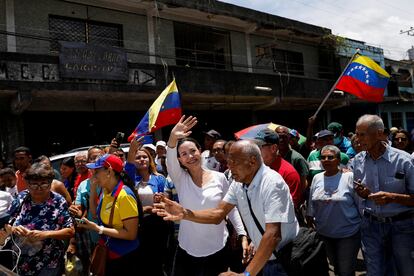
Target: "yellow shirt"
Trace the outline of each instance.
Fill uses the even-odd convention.
[[[127,219],[132,218],[138,217],[138,213],[137,202],[132,192],[128,187],[124,185],[118,196],[115,206],[113,218],[112,223],[112,227],[116,229],[122,229],[123,225],[122,221]],[[104,189],[104,192],[100,214],[101,221],[106,225],[108,225],[112,206],[114,199],[111,192],[107,193]]]

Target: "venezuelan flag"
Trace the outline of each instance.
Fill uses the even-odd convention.
[[[157,130],[165,126],[177,123],[180,119],[182,115],[182,111],[181,106],[180,97],[176,83],[174,79],[164,90],[160,95],[154,102],[141,120],[139,124],[128,138],[128,141],[131,141],[134,137],[139,136],[144,136]],[[145,139],[143,143],[152,142]]]
[[[368,57],[359,55],[349,65],[340,79],[335,89],[343,91],[354,95],[362,99],[373,102],[379,102],[383,101],[383,97],[384,91],[387,86],[390,76],[387,72],[371,59]]]

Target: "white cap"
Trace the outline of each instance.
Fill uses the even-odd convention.
[[[167,146],[165,141],[159,140],[161,141],[157,141],[156,143],[156,147],[161,146],[165,148]]]
[[[152,151],[156,151],[156,147],[152,144],[145,144],[141,147],[146,148],[148,148],[154,150]]]

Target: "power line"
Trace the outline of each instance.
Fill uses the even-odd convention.
[[[414,27],[410,27],[410,29],[404,31],[402,30],[401,29],[400,34],[405,34],[405,33],[410,36],[414,36]]]

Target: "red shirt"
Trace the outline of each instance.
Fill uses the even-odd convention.
[[[270,166],[271,168],[279,173],[285,181],[289,187],[290,192],[295,207],[297,207],[301,204],[302,200],[302,193],[303,191],[301,187],[300,177],[298,173],[292,165],[285,160],[279,155]]]
[[[18,193],[20,193],[22,191],[27,189],[27,183],[23,176],[23,173],[18,170],[15,174],[17,179],[16,180],[16,185]]]
[[[88,169],[88,172],[84,174],[78,174],[75,180],[74,185],[73,191],[74,195],[74,200],[76,199],[77,191],[78,188],[81,182],[91,177],[92,175]]]

